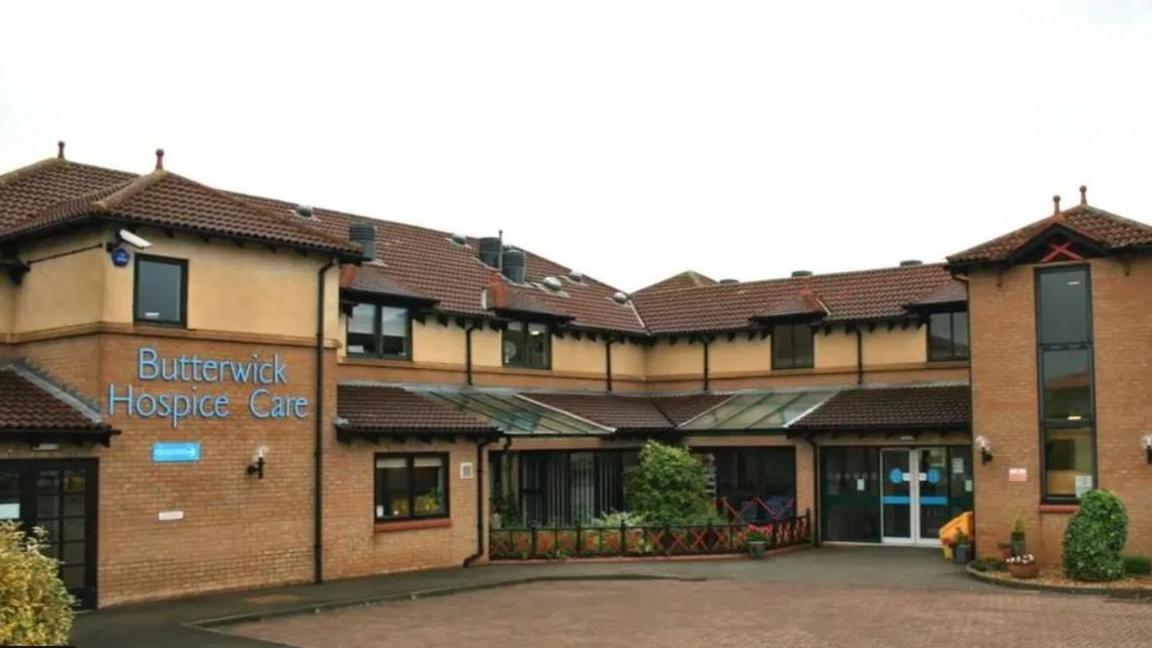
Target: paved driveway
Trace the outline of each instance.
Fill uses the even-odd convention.
[[[1152,604],[1095,597],[1029,593],[979,584],[938,558],[936,552],[875,548],[828,548],[776,556],[763,562],[729,561],[646,563],[638,569],[689,580],[621,580],[538,582],[449,596],[333,610],[316,615],[287,617],[227,627],[226,631],[243,637],[307,648],[356,648],[420,646],[600,646],[881,646],[885,648],[949,646],[1149,646],[1152,635]],[[619,572],[636,571],[637,565],[618,565]]]

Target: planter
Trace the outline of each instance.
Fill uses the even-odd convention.
[[[953,551],[953,563],[959,565],[965,565],[973,559],[973,544],[959,544],[954,546]]]
[[[747,544],[747,552],[750,558],[755,559],[763,559],[766,552],[766,541],[749,541]]]
[[[1015,579],[1032,579],[1037,577],[1039,572],[1039,567],[1038,563],[1028,564],[1029,565],[1011,564],[1007,565],[1009,571]]]

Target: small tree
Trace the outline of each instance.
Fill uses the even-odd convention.
[[[714,517],[713,505],[708,493],[706,469],[703,463],[683,448],[670,446],[650,440],[641,451],[638,466],[631,468],[627,476],[628,486],[628,501],[631,512],[638,514],[650,523],[675,525],[702,524]]]
[[[1062,561],[1065,575],[1073,579],[1084,581],[1112,581],[1124,576],[1124,564],[1121,552],[1125,544],[1128,519],[1122,502],[1112,493],[1102,490],[1092,490],[1082,497],[1079,509],[1070,519],[1064,535]]]
[[[0,523],[0,645],[60,645],[68,643],[73,620],[72,599],[58,576],[58,561],[42,554],[44,531],[38,528],[28,535],[22,532],[14,522]]]

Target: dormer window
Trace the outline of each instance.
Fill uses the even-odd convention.
[[[942,361],[965,360],[969,359],[969,344],[968,315],[966,311],[959,311],[933,313],[929,316],[928,325],[928,361]]]
[[[773,326],[771,337],[772,353],[772,369],[799,369],[812,368],[814,364],[814,339],[812,327],[809,323],[790,323]]]
[[[373,303],[355,303],[352,307],[347,323],[346,343],[348,356],[371,358],[408,359],[411,353],[410,309]]]
[[[517,321],[509,322],[503,333],[502,340],[502,357],[504,366],[537,369],[549,369],[551,365],[550,329],[546,324]]]

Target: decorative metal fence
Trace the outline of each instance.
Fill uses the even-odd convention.
[[[644,556],[684,556],[740,553],[745,550],[745,538],[750,532],[759,531],[765,535],[767,550],[810,543],[811,539],[810,513],[806,511],[801,515],[760,524],[711,524],[695,526],[634,526],[606,527],[556,526],[495,529],[490,531],[489,553],[492,560],[512,560]]]

